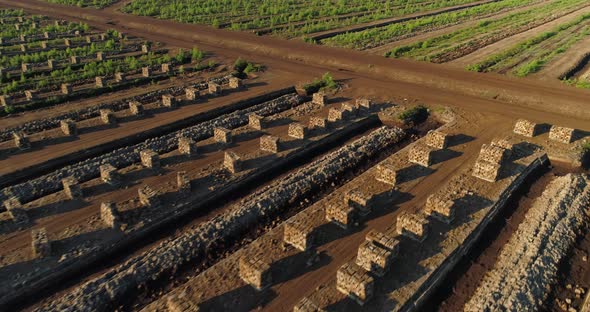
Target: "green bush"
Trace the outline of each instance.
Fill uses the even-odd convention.
[[[332,73],[326,72],[320,79],[316,79],[310,83],[303,86],[304,90],[309,94],[317,92],[321,90],[335,89],[339,86],[337,84],[334,80],[331,74]]]
[[[398,118],[406,124],[418,124],[423,122],[429,117],[429,113],[428,109],[424,106],[423,105],[420,105],[407,109],[399,114]]]

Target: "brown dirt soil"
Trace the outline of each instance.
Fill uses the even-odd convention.
[[[199,102],[194,104],[182,106],[173,110],[164,110],[160,113],[129,121],[109,126],[97,124],[89,120],[81,123],[80,135],[73,139],[63,136],[60,129],[49,130],[32,136],[33,149],[24,151],[14,151],[13,143],[9,141],[0,144],[1,153],[0,158],[0,174],[5,174],[29,167],[62,156],[128,136],[163,125],[169,124],[192,115],[205,112],[213,108],[219,107],[269,92],[278,88],[288,87],[291,81],[277,79],[273,79],[271,85],[266,77],[247,81],[245,86],[251,86],[244,91],[232,92],[223,96],[208,99],[205,103]],[[122,111],[116,114],[120,119],[128,112]],[[51,143],[40,138],[50,138]]]
[[[271,37],[259,37],[249,33],[220,30],[197,25],[185,25],[174,22],[107,12],[98,10],[69,7],[65,11],[64,7],[35,0],[16,1],[12,0],[1,0],[0,3],[10,7],[20,7],[38,13],[77,20],[83,19],[91,25],[101,28],[116,28],[150,40],[162,42],[181,47],[190,47],[197,45],[204,50],[234,59],[240,56],[262,63],[275,70],[304,75],[317,76],[327,71],[338,72],[337,78],[369,78],[368,86],[387,81],[387,88],[396,88],[401,96],[412,98],[417,97],[422,100],[469,108],[479,111],[503,111],[511,117],[517,116],[521,113],[525,116],[536,110],[547,118],[560,119],[564,122],[570,122],[574,119],[555,118],[555,113],[576,118],[590,118],[590,113],[585,107],[589,94],[583,90],[576,90],[557,83],[543,83],[493,75],[481,75],[447,67],[402,60],[392,60],[355,51],[310,45],[303,42],[292,40],[283,40]],[[560,101],[559,107],[552,104]]]
[[[447,63],[463,68],[468,65],[477,63],[485,59],[489,56],[498,53],[511,47],[522,41],[552,29],[560,25],[574,20],[583,14],[590,12],[590,6],[587,6],[576,11],[532,29],[504,39],[479,49],[474,52],[449,62]]]
[[[462,273],[460,277],[454,284],[449,286],[447,291],[441,290],[449,296],[439,303],[437,310],[442,312],[461,311],[466,303],[471,297],[486,273],[493,267],[502,248],[506,244],[523,220],[527,212],[536,198],[542,194],[545,188],[555,177],[564,175],[570,172],[580,170],[564,164],[554,168],[533,183],[527,193],[521,197],[519,201],[511,204],[507,210],[515,210],[509,214],[509,217],[502,222],[503,226],[498,235],[491,240],[480,255],[472,261],[469,267]]]

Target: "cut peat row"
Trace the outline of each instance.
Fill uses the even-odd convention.
[[[321,158],[289,175],[279,183],[268,187],[246,198],[227,212],[191,229],[172,241],[165,242],[141,255],[113,269],[110,273],[82,286],[66,297],[68,302],[62,304],[88,306],[87,295],[93,296],[94,308],[103,309],[125,301],[124,295],[141,285],[147,285],[151,280],[164,278],[177,268],[189,262],[199,259],[211,244],[217,244],[236,239],[257,223],[281,211],[289,203],[310,195],[326,185],[345,172],[358,166],[373,157],[383,149],[401,140],[403,135],[399,130],[382,128]],[[110,283],[115,283],[121,286],[109,295],[102,297],[104,287],[111,289]],[[143,271],[143,267],[151,272],[146,275],[132,273]],[[59,309],[62,303],[55,300],[51,305]],[[155,263],[153,255],[158,255]],[[267,204],[260,205],[261,201]],[[138,268],[130,270],[130,267]]]

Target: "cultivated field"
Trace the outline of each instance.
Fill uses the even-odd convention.
[[[581,0],[479,1],[178,1],[143,0],[109,1],[0,0],[0,311],[484,311],[582,311],[590,302],[590,211],[590,130],[589,93],[558,81],[585,87],[589,58],[584,49],[590,30],[590,6]]]

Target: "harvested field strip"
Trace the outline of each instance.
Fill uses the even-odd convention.
[[[77,122],[101,116],[100,115],[100,109],[110,109],[114,112],[125,110],[129,108],[128,103],[134,101],[146,104],[155,100],[165,94],[171,94],[175,96],[183,94],[184,88],[175,86],[127,98],[119,99],[109,103],[104,103],[94,106],[78,110],[68,112],[49,118],[40,119],[21,124],[17,126],[0,130],[0,142],[7,141],[12,139],[12,133],[16,131],[21,131],[29,135],[52,129],[59,128],[61,120],[70,119]],[[188,85],[200,91],[206,90],[209,82],[216,83],[220,85],[226,85],[231,76],[222,76],[209,78],[207,81],[202,81],[195,84]]]
[[[387,310],[402,311],[420,310],[444,279],[446,275],[485,232],[485,228],[503,206],[512,192],[521,185],[526,177],[538,168],[547,164],[546,156],[537,155],[526,159],[521,159],[518,166],[523,165],[516,175],[493,184],[482,185],[471,179],[468,168],[463,168],[461,173],[454,176],[435,194],[447,194],[457,203],[456,216],[450,225],[433,218],[428,220],[429,233],[425,240],[419,243],[409,239],[400,237],[400,253],[398,257],[404,261],[396,261],[384,278],[375,278],[375,289],[374,298],[362,307],[363,311]],[[322,302],[322,307],[330,307],[336,309],[345,309],[348,305],[355,304],[343,294],[336,291],[336,281],[332,276],[332,280],[323,283],[307,297],[314,302]],[[388,226],[384,233],[395,233],[397,225]],[[412,213],[420,213],[422,207],[416,207]]]
[[[171,151],[177,147],[177,138],[178,134],[192,137],[197,140],[212,136],[213,132],[213,127],[222,126],[233,128],[248,122],[247,114],[255,112],[263,117],[289,108],[299,103],[303,100],[295,95],[282,95],[294,90],[290,88],[262,95],[256,98],[238,102],[228,106],[222,107],[178,121],[173,124],[127,138],[106,144],[112,152],[104,153],[107,147],[100,146],[78,153],[77,158],[85,160],[75,164],[65,166],[50,174],[4,189],[3,194],[11,193],[19,197],[22,202],[27,202],[54,192],[61,189],[61,179],[70,176],[75,176],[82,182],[99,176],[99,165],[108,162],[117,167],[123,167],[139,161],[139,150],[151,149],[159,153]],[[12,176],[6,175],[2,177],[2,186],[12,185],[14,180],[24,179],[37,174],[33,169],[39,169],[39,165],[29,170]],[[53,171],[56,166],[61,166],[72,163],[74,154],[60,159],[53,159],[52,163],[58,161],[58,165],[49,166]],[[261,103],[270,99],[277,98],[273,101]],[[196,121],[200,123],[190,127]],[[0,197],[6,196],[0,193]]]
[[[237,142],[244,147],[231,148],[243,157],[245,168],[241,171],[230,175],[217,160],[219,152],[209,152],[213,139],[202,141],[203,154],[209,161],[204,164],[200,157],[194,160],[188,159],[181,164],[167,166],[163,174],[155,176],[148,183],[152,185],[156,179],[159,185],[156,189],[161,195],[157,196],[164,207],[137,207],[136,199],[129,199],[130,192],[136,191],[137,186],[128,188],[129,184],[122,186],[116,191],[111,192],[106,196],[107,200],[116,201],[121,221],[125,224],[123,236],[116,231],[104,229],[104,224],[97,222],[96,209],[104,199],[86,197],[94,207],[85,207],[81,209],[94,208],[90,211],[92,216],[80,220],[71,216],[80,215],[76,212],[59,215],[62,219],[61,226],[76,222],[83,225],[84,229],[91,232],[79,233],[83,236],[98,232],[104,232],[100,239],[96,239],[83,243],[73,241],[67,252],[63,255],[64,247],[55,252],[62,255],[58,264],[43,262],[35,264],[36,269],[34,274],[28,274],[24,277],[10,274],[10,270],[0,270],[6,278],[2,278],[3,293],[9,293],[4,299],[16,297],[22,298],[37,291],[38,287],[50,287],[55,284],[55,280],[67,276],[69,272],[81,270],[92,262],[103,260],[114,252],[122,253],[129,252],[130,244],[141,245],[152,240],[154,231],[167,227],[177,228],[189,215],[198,215],[209,212],[227,199],[229,195],[233,196],[249,190],[283,172],[297,167],[345,141],[356,133],[362,133],[380,124],[376,117],[372,116],[349,124],[335,123],[336,128],[333,133],[313,134],[309,140],[285,142],[285,145],[298,146],[277,154],[275,159],[266,154],[261,154],[258,148],[258,137],[254,136],[246,142]],[[177,170],[186,171],[194,181],[190,196],[180,200],[178,190],[162,180],[174,180]],[[132,167],[119,171],[126,176],[145,175],[145,170]],[[251,136],[258,131],[245,127],[241,129],[235,129],[237,139],[243,136]],[[27,249],[25,245],[18,251],[9,253],[16,263],[22,262],[13,258]],[[295,112],[298,108],[272,117],[279,120]],[[265,131],[276,135],[286,127],[273,127]],[[163,164],[166,160],[180,157],[173,152],[163,156]],[[95,181],[85,185],[85,189],[93,189],[97,186]],[[14,284],[19,285],[21,292],[14,294],[12,290]],[[35,216],[36,205],[33,209],[27,208],[28,213]],[[64,232],[55,234],[58,243]],[[209,172],[209,176],[203,176],[204,167]],[[258,163],[253,169],[246,163]],[[43,207],[47,207],[47,202],[42,200]],[[56,205],[63,205],[59,198]],[[65,229],[76,228],[72,224]],[[9,239],[16,240],[12,235],[8,235]],[[6,246],[15,246],[3,241]],[[70,235],[66,229],[66,237]],[[44,276],[40,281],[38,276]],[[46,272],[51,272],[49,277]]]
[[[553,20],[576,11],[589,5],[584,1],[571,1],[565,1],[551,2],[541,8],[514,13],[496,20],[488,20],[480,23],[477,27],[455,31],[454,32],[408,45],[397,47],[385,55],[389,57],[408,57],[438,63],[448,62],[470,53],[482,47],[519,33],[529,30]]]
[[[562,53],[573,44],[589,34],[588,26],[581,29],[578,36],[573,37],[569,30],[576,27],[586,26],[586,21],[590,18],[590,14],[584,14],[575,20],[561,25],[550,31],[541,34],[535,37],[519,43],[508,49],[500,53],[493,55],[482,61],[476,64],[471,65],[467,67],[469,70],[481,72],[496,71],[500,69],[507,62],[521,54],[532,54],[534,58],[534,48],[543,43],[550,40],[559,40],[564,38],[568,39],[566,43],[561,43],[555,51],[551,51],[547,54],[524,65],[516,69],[515,73],[519,76],[525,76],[533,72],[538,71],[543,64],[557,54]]]
[[[142,255],[128,261],[117,267],[110,272],[80,287],[62,299],[54,301],[42,309],[86,308],[101,310],[125,300],[125,294],[141,285],[145,285],[151,280],[163,278],[175,269],[188,262],[197,260],[207,250],[207,246],[230,241],[239,237],[246,231],[264,219],[276,214],[287,208],[290,204],[310,195],[316,189],[328,184],[344,172],[355,168],[387,147],[397,143],[404,137],[404,133],[399,129],[380,128],[380,129],[323,157],[292,174],[288,175],[285,179],[254,194],[243,200],[228,212],[184,233],[178,238],[161,244]],[[110,294],[104,291],[111,288]]]
[[[556,281],[557,270],[562,260],[577,239],[578,235],[587,228],[589,221],[587,209],[590,204],[590,180],[584,175],[569,174],[563,177],[556,178],[536,201],[528,212],[524,222],[520,224],[518,229],[504,248],[493,269],[487,273],[484,279],[469,302],[465,306],[465,311],[480,311],[484,309],[494,310],[511,308],[524,311],[530,311],[539,309],[539,303],[545,300],[551,287]]]
[[[512,0],[488,3],[458,11],[429,16],[377,28],[362,31],[343,34],[320,41],[323,43],[332,46],[337,46],[357,49],[361,50],[373,48],[403,38],[408,35],[423,31],[426,31],[458,24],[471,19],[498,13],[520,7],[529,5],[536,2],[536,0],[521,1]]]

